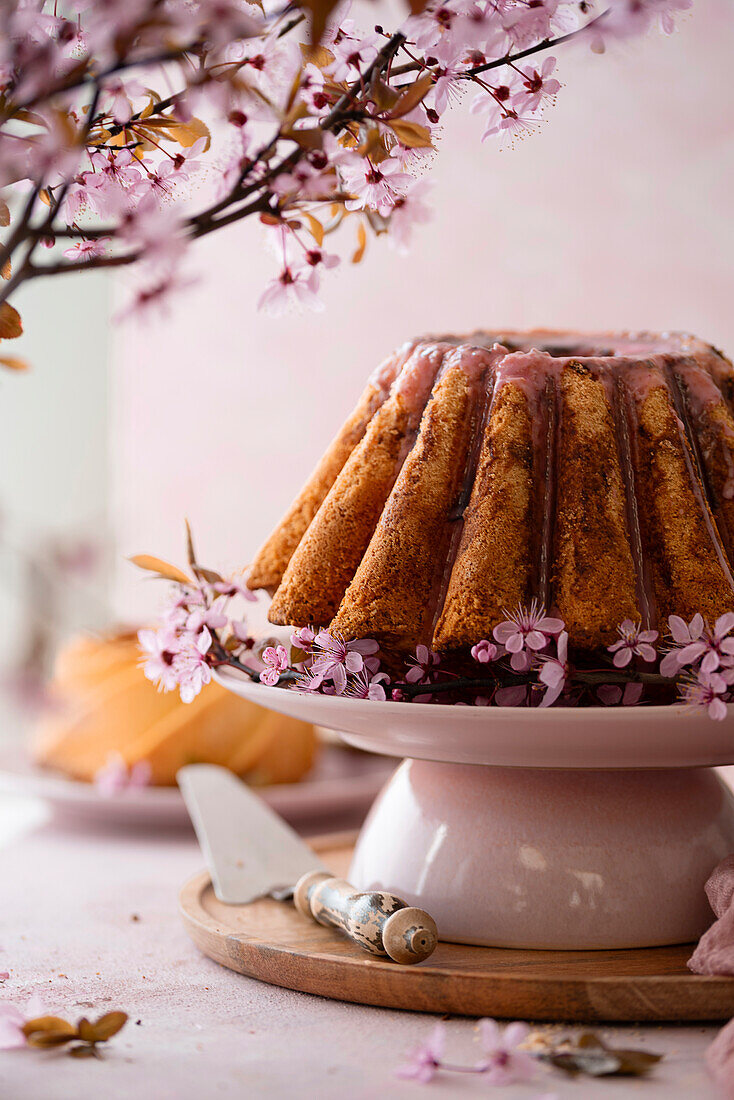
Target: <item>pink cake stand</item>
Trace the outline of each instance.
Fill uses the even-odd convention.
[[[267,688],[230,669],[216,674],[222,686],[267,708],[337,730],[348,744],[378,753],[406,757],[375,801],[357,842],[349,878],[358,889],[386,889],[431,912],[445,941],[488,946],[557,949],[617,949],[684,943],[698,938],[713,918],[702,886],[715,865],[734,850],[734,798],[712,768],[734,762],[734,706],[723,722],[712,721],[705,713],[678,706],[528,710],[365,701]]]

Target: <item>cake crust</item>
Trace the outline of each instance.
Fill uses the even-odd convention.
[[[484,370],[472,379],[459,363],[450,364],[437,383],[424,413],[415,447],[410,452],[354,578],[347,591],[331,627],[348,638],[371,637],[387,640],[394,649],[407,652],[430,636],[435,611],[441,596],[443,564],[452,536],[452,513],[462,489],[478,409]],[[480,368],[488,369],[490,358],[482,354]]]
[[[361,442],[352,453],[292,556],[269,610],[269,621],[281,625],[322,625],[332,620],[365,552],[410,445],[433,380],[442,360],[443,347],[433,346],[426,349],[418,348],[406,363],[390,396],[375,414]]]
[[[259,550],[250,568],[246,586],[252,590],[265,589],[273,593],[278,586],[297,546],[354,449],[363,438],[372,419],[387,397],[392,384],[414,346],[408,343],[387,359],[368,382],[356,406],[326,451],[283,519]]]
[[[270,620],[280,624],[327,626],[349,638],[374,637],[400,652],[422,643],[441,651],[467,651],[518,606],[537,599],[549,614],[564,619],[572,648],[590,652],[615,641],[617,626],[627,619],[664,632],[671,613],[689,619],[698,611],[711,622],[734,606],[731,560],[734,547],[734,369],[719,352],[689,334],[584,334],[488,332],[416,343],[385,401],[375,410],[291,556],[271,605]]]

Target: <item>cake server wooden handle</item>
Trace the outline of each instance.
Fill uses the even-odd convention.
[[[382,892],[359,892],[345,880],[333,877],[323,871],[307,872],[300,878],[294,890],[294,902],[298,911],[322,925],[341,929],[352,941],[371,954],[390,958],[399,963],[410,964],[419,962],[432,955],[438,940],[437,927],[432,917],[423,910],[409,906],[393,894]]]

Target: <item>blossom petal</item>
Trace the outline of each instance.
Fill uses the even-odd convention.
[[[721,616],[715,621],[714,632],[717,638],[720,638],[731,631],[734,626],[734,612],[729,612]]]
[[[671,615],[668,620],[669,629],[674,641],[680,644],[686,643],[691,641],[691,637],[688,625],[680,616],[675,615]]]
[[[500,642],[501,644],[506,645],[507,640],[511,637],[517,635],[517,626],[514,622],[508,621],[504,621],[496,626],[493,630],[493,635],[496,641]]]

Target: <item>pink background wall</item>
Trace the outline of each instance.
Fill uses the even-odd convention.
[[[183,515],[188,515],[198,533],[201,559],[228,568],[245,563],[285,508],[361,388],[366,373],[398,342],[422,331],[518,326],[687,328],[734,352],[734,100],[729,93],[734,24],[730,0],[696,0],[695,10],[673,38],[654,37],[600,58],[579,47],[559,52],[560,76],[566,85],[539,133],[512,149],[479,143],[480,121],[462,104],[451,112],[434,170],[436,219],[420,231],[409,257],[398,257],[382,239],[371,244],[362,266],[339,271],[325,286],[326,312],[272,320],[256,313],[255,302],[274,264],[261,245],[259,225],[244,225],[200,244],[196,256],[203,278],[162,323],[124,326],[113,341],[113,522],[122,555],[144,550],[181,560]],[[116,583],[117,608],[128,617],[154,607],[157,591],[122,562]],[[372,6],[363,25],[390,13]]]

